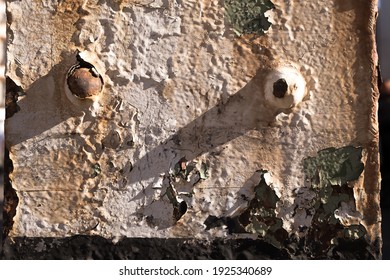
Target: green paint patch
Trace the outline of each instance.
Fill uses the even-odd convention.
[[[208,171],[207,173],[208,168],[206,164],[207,163],[201,162],[201,164],[199,170],[199,174],[201,179],[207,179],[208,177]]]
[[[97,163],[93,165],[92,168],[92,176],[91,174],[92,178],[93,178],[97,177],[101,172],[101,168],[99,164]]]
[[[330,256],[335,249],[338,243],[344,240],[367,242],[363,239],[366,233],[364,226],[358,224],[347,226],[343,225],[335,216],[335,211],[340,207],[342,203],[351,203],[355,206],[355,201],[353,189],[347,184],[359,178],[364,169],[364,165],[361,161],[362,155],[362,148],[358,148],[347,146],[339,149],[333,148],[329,148],[318,152],[317,156],[308,158],[303,161],[303,166],[306,179],[310,184],[311,189],[315,192],[316,196],[312,204],[314,212],[311,226],[308,230],[304,243],[304,248],[315,258],[326,258]]]
[[[352,240],[357,240],[363,238],[367,232],[363,225],[353,225],[345,228],[344,227],[343,236],[344,238]]]
[[[198,178],[195,184],[201,179],[204,180],[208,178],[208,168],[209,170],[207,163],[203,162],[193,162],[195,161],[188,162],[185,157],[183,157],[176,163],[173,169],[170,173],[170,178],[171,176],[172,181],[184,180],[185,181],[190,181],[192,176],[194,176],[196,173]]]
[[[282,247],[283,243],[287,237],[287,233],[282,226],[282,220],[276,217],[275,211],[279,198],[271,187],[271,186],[266,183],[264,176],[267,172],[263,170],[258,171],[261,175],[261,179],[258,185],[254,188],[255,194],[255,198],[250,203],[248,209],[240,216],[249,217],[249,223],[245,227],[245,232],[257,234],[266,241],[278,248]]]
[[[233,31],[239,36],[243,34],[257,34],[262,35],[270,28],[271,24],[265,14],[268,11],[275,8],[274,4],[269,0],[225,0],[225,16],[232,26]]]
[[[364,165],[361,161],[362,148],[357,148],[348,146],[338,149],[334,148],[330,148],[320,151],[317,156],[308,158],[303,161],[304,170],[306,177],[310,179],[312,188],[323,188],[332,185],[343,185],[348,182],[358,179],[364,168]]]
[[[187,180],[191,172],[195,169],[195,165],[192,163],[188,163],[185,157],[183,157],[175,164],[174,169],[172,175],[175,177],[179,177],[183,179],[183,180]]]

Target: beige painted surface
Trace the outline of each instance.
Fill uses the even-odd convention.
[[[243,35],[239,37],[230,29],[224,14],[223,1],[214,0],[124,1],[9,1],[9,34],[7,75],[25,90],[26,95],[18,100],[21,110],[6,121],[7,143],[13,163],[12,185],[20,199],[10,236],[45,237],[61,237],[79,234],[98,235],[116,240],[121,237],[191,237],[200,238],[257,236],[248,234],[230,235],[224,226],[206,230],[204,223],[209,216],[234,217],[249,205],[243,198],[253,196],[253,188],[260,180],[257,170],[267,170],[266,181],[279,197],[274,214],[283,221],[282,227],[291,235],[300,235],[299,228],[312,226],[312,217],[307,204],[315,195],[305,182],[302,161],[327,147],[363,147],[362,158],[365,168],[359,178],[351,183],[356,203],[351,206],[340,206],[338,217],[346,224],[362,224],[366,229],[368,243],[380,239],[380,231],[376,69],[376,57],[374,39],[375,1],[355,0],[292,1],[274,0],[275,9],[269,13],[272,26],[264,36]],[[66,87],[67,70],[76,62],[77,51],[84,51],[82,55],[94,54],[90,61],[102,76],[105,85],[101,96],[87,104],[82,101],[69,99]],[[295,83],[304,100],[280,101],[265,91],[267,80],[283,75],[287,71],[293,83],[302,75],[302,81]],[[173,189],[178,203],[185,200],[188,210],[177,220],[173,203],[166,193]],[[172,177],[179,162],[180,168],[195,167],[186,180]]]

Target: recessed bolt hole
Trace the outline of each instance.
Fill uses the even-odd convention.
[[[278,98],[282,98],[286,95],[288,88],[288,86],[285,79],[282,78],[282,79],[277,80],[273,85],[273,95]]]

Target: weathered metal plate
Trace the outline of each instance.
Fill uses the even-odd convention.
[[[63,238],[76,235],[99,236],[117,241],[125,237],[134,238],[259,239],[292,256],[321,258],[335,257],[334,248],[342,241],[363,244],[369,255],[375,258],[380,256],[379,162],[378,154],[376,64],[374,33],[376,1],[356,0],[292,1],[180,0],[158,1],[29,1],[8,2],[8,77],[22,88],[15,93],[19,110],[6,120],[6,143],[13,166],[10,180],[18,198],[13,224],[8,227],[10,238],[26,237]],[[95,92],[82,99],[74,96],[68,85],[69,69],[76,63],[77,58],[86,76],[95,78]],[[99,94],[99,82],[100,76],[105,86]]]

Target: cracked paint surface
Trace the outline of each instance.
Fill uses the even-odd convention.
[[[238,1],[203,0],[133,1],[29,1],[12,1],[8,5],[8,55],[7,76],[23,94],[13,95],[10,104],[16,108],[6,122],[6,143],[13,165],[10,180],[19,200],[8,237],[63,238],[76,235],[100,236],[118,242],[123,238],[196,238],[200,240],[219,238],[259,238],[292,256],[325,257],[336,251],[333,236],[356,240],[370,247],[374,257],[380,257],[380,225],[378,157],[376,68],[374,39],[375,1],[338,0],[309,3],[279,0],[269,1],[248,1],[244,3],[262,3],[272,15],[266,17],[272,24],[260,32],[230,32],[237,19],[229,18],[229,7]],[[79,106],[67,98],[64,87],[66,75],[80,51],[93,52],[101,63],[98,71],[105,83],[96,107]],[[305,99],[287,110],[271,106],[265,101],[264,82],[273,69],[294,68],[304,78]],[[235,220],[243,213],[247,214],[239,232],[233,234],[226,225],[227,218]],[[302,245],[309,235],[322,240],[321,247],[307,251],[311,244]],[[322,238],[313,228],[323,231],[324,219],[332,219],[331,233]],[[220,225],[206,229],[208,217],[216,217]],[[318,166],[327,166],[329,156],[335,171],[325,171]]]

